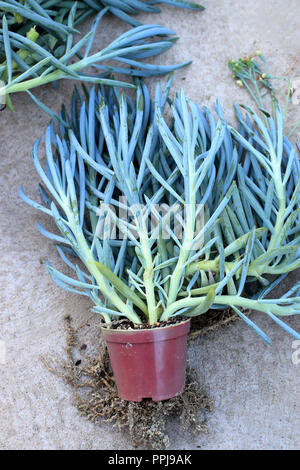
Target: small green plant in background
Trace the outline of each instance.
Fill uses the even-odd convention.
[[[270,345],[271,339],[242,311],[249,308],[261,311],[299,340],[299,335],[282,321],[282,317],[300,313],[300,282],[279,298],[267,299],[266,295],[290,272],[299,267],[300,236],[299,219],[300,166],[296,151],[284,134],[284,116],[278,104],[275,109],[275,118],[265,115],[268,126],[250,107],[245,118],[236,106],[239,130],[229,127],[219,102],[216,107],[218,122],[207,108],[203,110],[180,92],[173,101],[168,97],[171,84],[171,77],[163,91],[158,83],[153,103],[143,82],[138,82],[135,102],[115,88],[94,87],[83,96],[75,89],[70,116],[64,108],[57,118],[60,122],[58,134],[53,122],[46,131],[45,142],[47,161],[44,171],[38,159],[38,142],[34,145],[33,154],[35,167],[43,183],[40,187],[42,204],[32,201],[20,189],[20,194],[25,202],[53,218],[60,234],[51,233],[39,224],[39,232],[56,242],[58,251],[64,262],[74,271],[75,279],[60,272],[47,262],[47,268],[53,280],[67,290],[90,297],[94,304],[93,311],[102,315],[106,322],[124,317],[136,324],[166,321],[175,316],[190,317],[200,315],[212,308],[219,309],[230,307]],[[163,116],[167,101],[171,107],[172,121],[168,125]],[[110,236],[111,221],[116,229],[116,236]]]
[[[25,0],[21,2],[10,0],[0,2],[0,18],[2,27],[0,29],[0,79],[4,82],[5,86],[1,93],[6,95],[8,108],[13,109],[10,97],[12,93],[29,90],[38,86],[64,78],[94,83],[111,84],[130,87],[130,84],[110,79],[109,75],[114,72],[129,75],[141,76],[160,75],[184,66],[190,62],[173,66],[160,66],[147,64],[141,60],[157,55],[169,49],[177,38],[170,29],[154,25],[143,25],[132,16],[140,11],[153,12],[161,11],[154,4],[159,2],[143,2],[138,0],[114,1],[82,1],[76,2],[45,0]],[[112,14],[135,27],[113,41],[108,46],[92,55],[91,50],[101,18],[107,14]],[[90,31],[83,37],[75,41],[76,26],[93,13],[97,14]],[[181,7],[202,10],[201,6],[185,1],[169,0],[162,2]],[[113,60],[125,65],[125,67],[107,66],[104,61]],[[91,66],[94,72],[90,71]]]
[[[293,93],[292,80],[287,77],[279,77],[271,75],[268,70],[267,60],[261,52],[262,51],[258,51],[252,56],[228,61],[228,67],[233,73],[232,77],[240,87],[244,87],[248,92],[260,111],[267,115],[269,114],[266,110],[265,97],[269,96],[271,99],[273,118],[275,116],[277,107],[279,103],[279,91],[274,87],[273,82],[274,80],[287,82],[287,90],[284,99],[285,103],[283,113],[284,118],[286,118],[289,106]],[[288,134],[288,138],[291,137],[300,125],[300,119]],[[263,117],[267,126],[268,126],[268,121],[264,115]]]

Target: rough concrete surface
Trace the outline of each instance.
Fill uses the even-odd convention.
[[[34,224],[39,220],[49,228],[49,220],[23,204],[16,193],[21,183],[31,197],[37,197],[38,178],[31,161],[31,148],[35,139],[43,135],[48,118],[24,93],[13,97],[16,113],[6,111],[0,114],[1,168],[1,235],[0,239],[1,291],[0,341],[6,344],[6,363],[0,365],[0,449],[132,449],[128,436],[105,425],[95,426],[81,417],[72,403],[71,391],[62,381],[48,372],[39,360],[39,355],[51,351],[62,351],[65,344],[63,318],[66,313],[71,313],[76,324],[89,320],[89,333],[95,346],[99,340],[99,318],[91,314],[89,300],[67,293],[54,284],[46,272],[43,260],[48,257],[55,266],[62,267],[52,243],[40,236]],[[204,387],[215,401],[215,409],[209,418],[210,436],[197,436],[194,440],[171,429],[171,449],[185,449],[200,448],[207,449],[300,449],[299,413],[300,409],[300,366],[292,363],[293,340],[262,314],[256,314],[257,321],[272,337],[274,344],[273,348],[266,347],[251,330],[241,322],[228,329],[222,329],[197,341],[189,350],[189,360],[198,371]],[[207,10],[200,14],[164,6],[162,15],[152,16],[142,15],[143,21],[160,23],[173,28],[181,38],[167,54],[155,60],[171,63],[193,58],[193,65],[176,74],[174,90],[184,85],[187,94],[200,103],[212,106],[218,96],[221,100],[228,117],[232,119],[232,100],[248,102],[248,95],[234,84],[227,69],[227,60],[250,54],[260,48],[268,58],[271,70],[278,76],[288,73],[295,78],[300,76],[299,48],[300,12],[299,0],[274,0],[270,2],[259,0],[202,0]],[[57,111],[63,101],[68,105],[73,84],[69,81],[60,84],[56,93],[49,85],[35,91],[36,96]],[[115,36],[127,28],[119,20],[105,19],[97,38],[99,47],[106,43],[113,26]],[[292,106],[287,126],[291,128],[300,112],[299,106]],[[300,330],[299,318],[289,319],[289,324]]]

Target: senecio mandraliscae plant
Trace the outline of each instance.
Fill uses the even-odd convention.
[[[140,11],[155,12],[161,11],[154,4],[159,2],[144,2],[137,0],[118,1],[114,0],[99,1],[93,0],[76,2],[45,0],[32,0],[20,1],[0,1],[0,79],[3,83],[0,89],[1,95],[5,95],[7,106],[13,109],[10,97],[12,93],[29,90],[38,86],[64,78],[95,83],[121,85],[125,87],[132,87],[129,83],[110,79],[109,75],[113,72],[138,76],[160,75],[189,64],[188,62],[174,66],[160,66],[148,64],[142,61],[165,51],[173,45],[177,38],[170,29],[154,25],[144,25],[130,16]],[[110,13],[117,16],[134,27],[101,50],[91,53],[97,29],[102,17]],[[96,11],[97,15],[89,32],[75,42],[76,25]],[[199,10],[204,9],[200,6],[186,1],[166,0],[162,2],[181,7]],[[104,64],[109,60],[121,62],[125,67]],[[90,73],[92,68],[96,74]]]
[[[46,33],[53,30],[56,35],[59,32],[63,33],[68,31],[69,12],[74,3],[67,0],[24,0],[18,1],[12,0],[0,1],[0,18],[4,15],[10,14],[10,24],[21,33],[25,32],[33,26],[37,25]],[[141,12],[154,13],[158,13],[161,11],[156,4],[167,4],[183,8],[199,10],[204,10],[203,6],[183,0],[154,0],[150,1],[132,0],[80,0],[77,4],[74,16],[74,26],[79,24],[95,12],[101,12],[108,7],[111,14],[119,18],[132,26],[138,26],[142,23],[132,16]]]
[[[282,321],[282,317],[300,313],[299,282],[280,298],[266,298],[273,288],[290,272],[299,267],[299,243],[300,239],[299,216],[300,166],[296,151],[284,134],[284,123],[281,108],[277,106],[275,120],[268,116],[268,129],[261,118],[249,108],[246,117],[236,107],[239,123],[238,131],[228,125],[219,102],[216,106],[217,122],[209,109],[202,109],[180,92],[173,101],[168,97],[171,81],[171,76],[163,90],[158,83],[154,103],[150,100],[148,91],[143,82],[138,82],[135,103],[117,88],[93,87],[89,93],[85,88],[86,100],[76,89],[73,95],[71,117],[64,108],[58,118],[60,122],[58,134],[52,121],[45,134],[46,170],[42,168],[38,156],[39,140],[33,147],[34,165],[43,183],[39,188],[43,204],[32,201],[20,188],[20,194],[25,202],[53,218],[61,235],[51,233],[38,223],[39,232],[57,243],[57,250],[64,261],[74,272],[76,279],[61,273],[47,262],[46,266],[53,280],[67,290],[90,297],[94,303],[93,311],[103,315],[106,322],[124,317],[136,324],[166,321],[175,316],[190,317],[200,315],[211,309],[231,308],[270,345],[272,340],[244,313],[248,308],[263,312],[296,338],[300,336]],[[166,103],[171,106],[172,122],[168,124],[163,116]]]

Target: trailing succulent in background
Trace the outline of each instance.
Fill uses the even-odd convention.
[[[132,86],[125,82],[120,82],[107,78],[112,72],[138,76],[160,75],[184,66],[190,62],[173,66],[161,66],[146,64],[143,60],[161,53],[171,47],[176,39],[174,32],[167,28],[155,25],[143,25],[131,16],[141,11],[154,12],[161,11],[155,5],[156,1],[146,2],[135,0],[118,1],[114,0],[86,0],[75,2],[51,0],[27,0],[21,1],[9,0],[0,2],[0,79],[6,85],[0,90],[2,95],[6,94],[6,101],[9,108],[13,109],[10,97],[12,93],[29,90],[35,87],[64,78],[96,83],[120,85],[127,87]],[[122,35],[102,50],[92,54],[91,50],[100,20],[107,12],[116,16],[135,27]],[[74,35],[78,32],[75,27],[93,13],[97,14],[90,31],[83,37],[74,42]],[[186,1],[166,0],[159,3],[166,3],[180,7],[201,10],[201,6]],[[109,59],[126,65],[124,67],[108,66],[103,63]],[[97,74],[90,73],[91,66]]]
[[[300,166],[296,151],[284,133],[283,113],[277,103],[274,117],[264,115],[266,123],[248,107],[246,117],[237,106],[238,130],[228,126],[219,102],[216,107],[217,122],[209,109],[201,109],[181,92],[173,102],[168,96],[171,83],[171,76],[164,89],[157,85],[155,100],[151,101],[146,87],[142,81],[137,83],[135,103],[117,88],[100,86],[94,87],[83,96],[76,89],[73,95],[71,116],[63,109],[59,117],[60,125],[57,134],[53,121],[45,133],[46,169],[42,168],[38,156],[39,141],[33,146],[34,165],[42,181],[40,188],[42,204],[31,201],[20,188],[20,194],[25,202],[53,218],[60,234],[51,233],[39,224],[38,229],[42,234],[56,242],[57,249],[64,262],[74,271],[75,279],[65,275],[47,263],[47,268],[53,280],[67,290],[90,297],[94,304],[93,311],[102,314],[106,322],[124,317],[136,324],[166,321],[175,316],[190,317],[200,315],[212,308],[219,309],[230,307],[270,345],[271,340],[244,312],[245,308],[262,311],[297,339],[300,335],[282,321],[282,317],[300,313],[300,282],[279,298],[265,298],[287,274],[299,267],[300,236],[299,219]],[[168,125],[163,116],[167,101],[171,106],[172,121]],[[111,230],[112,225],[116,229],[113,237]]]
[[[154,13],[159,13],[162,11],[156,6],[159,4],[167,4],[178,7],[202,11],[204,7],[195,3],[184,0],[162,0],[158,1],[154,0],[149,1],[141,0],[81,0],[77,2],[73,2],[66,0],[22,0],[20,1],[10,0],[0,2],[1,15],[8,14],[12,15],[10,22],[20,34],[25,33],[31,27],[35,25],[40,27],[45,33],[54,28],[54,33],[56,30],[54,24],[63,32],[68,29],[63,27],[68,25],[70,8],[73,3],[77,3],[74,18],[74,26],[78,25],[91,15],[100,12],[109,8],[109,12],[123,21],[133,26],[138,26],[143,24],[135,18],[133,16],[141,12]]]

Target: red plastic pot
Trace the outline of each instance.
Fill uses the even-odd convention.
[[[150,398],[154,401],[159,401],[171,398],[179,395],[183,392],[185,384],[187,337],[190,327],[190,319],[181,323],[161,328],[134,330],[118,330],[102,328],[102,332],[107,345],[115,380],[120,398],[125,400],[139,402],[144,398]]]

